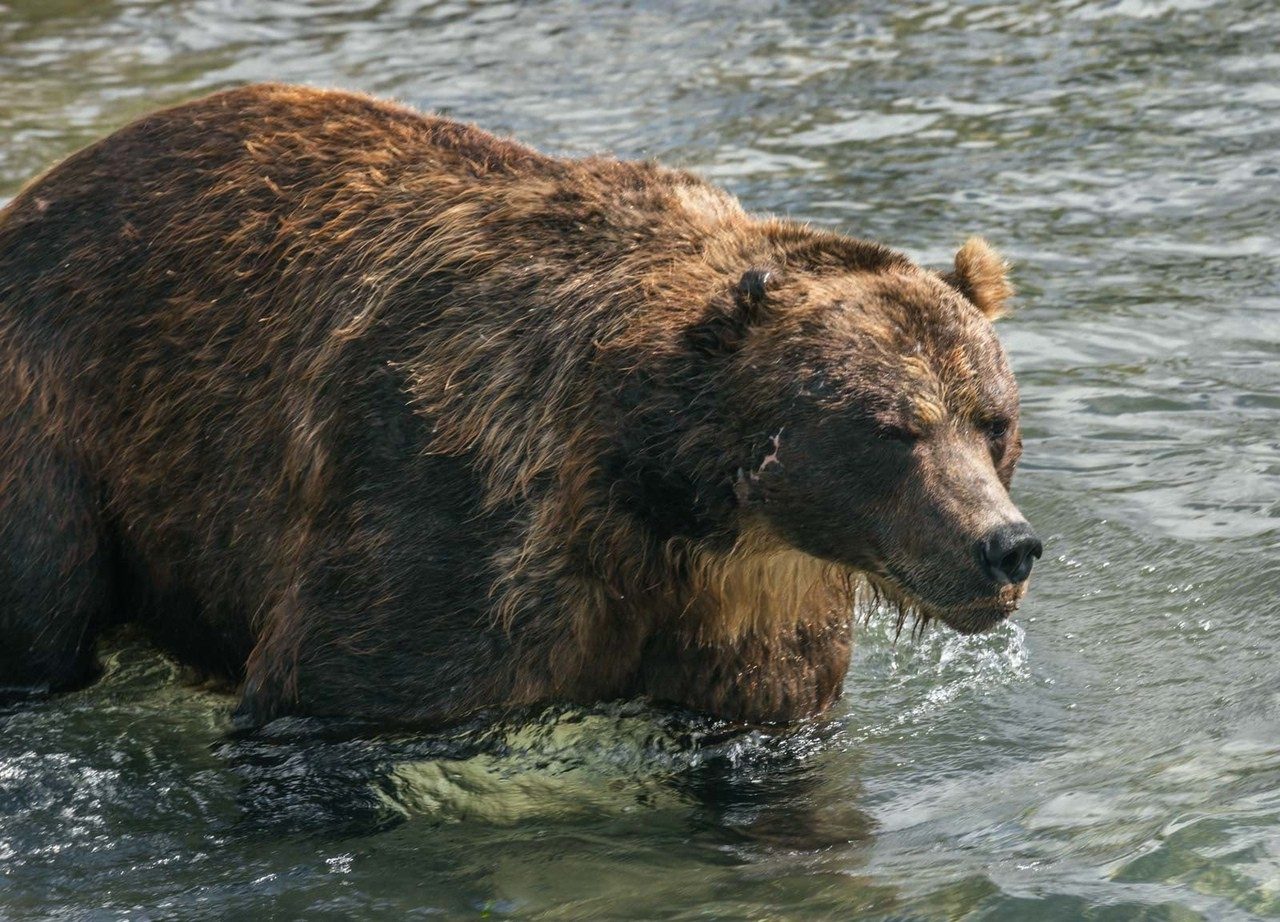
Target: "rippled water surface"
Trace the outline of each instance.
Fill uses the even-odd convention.
[[[743,918],[1220,920],[1280,917],[1280,14],[1274,4],[1187,0],[1021,3],[497,3],[6,0],[0,9],[0,199],[58,158],[149,109],[230,84],[270,78],[360,88],[453,114],[561,153],[607,150],[694,167],[730,188],[748,205],[886,241],[942,265],[969,231],[986,233],[1016,264],[1021,300],[1002,332],[1023,386],[1026,450],[1015,495],[1048,544],[1017,622],[975,639],[940,632],[896,643],[886,618],[862,628],[845,696],[830,718],[786,737],[737,736],[626,707],[541,714],[524,723],[465,726],[443,735],[377,739],[287,722],[251,739],[230,735],[228,697],[194,687],[158,656],[127,636],[108,649],[108,677],[87,691],[0,711],[0,916],[10,918]]]

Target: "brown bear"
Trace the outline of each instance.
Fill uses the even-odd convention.
[[[220,93],[144,117],[50,169],[0,212],[0,685],[62,689],[92,678],[94,637],[113,622],[137,620],[182,661],[240,682],[240,718],[253,725],[289,713],[440,724],[481,708],[638,697],[744,722],[784,722],[821,712],[838,697],[849,656],[855,603],[864,592],[967,633],[992,626],[1016,608],[1041,545],[1006,493],[1020,451],[1017,388],[991,324],[1010,293],[1004,263],[981,239],[968,241],[948,273],[933,272],[880,245],[744,212],[735,199],[686,172],[605,157],[559,159],[459,123],[351,93],[262,84]]]

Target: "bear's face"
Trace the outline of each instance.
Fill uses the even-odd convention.
[[[909,266],[833,279],[780,282],[767,295],[781,306],[743,342],[736,366],[747,407],[767,410],[742,420],[753,458],[739,476],[737,494],[746,516],[760,520],[781,541],[811,555],[868,574],[876,589],[906,607],[968,633],[992,626],[1016,608],[1040,545],[1007,490],[1020,452],[1017,386],[989,319],[955,281]]]

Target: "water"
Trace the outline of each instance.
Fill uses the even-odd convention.
[[[0,712],[0,916],[15,918],[745,918],[1223,920],[1280,917],[1280,194],[1280,13],[1273,4],[1184,0],[880,3],[540,4],[7,0],[0,16],[0,198],[55,159],[151,108],[241,81],[283,79],[363,89],[454,114],[564,154],[610,150],[700,169],[749,205],[886,241],[942,265],[969,231],[985,232],[1016,264],[1021,306],[1001,328],[1023,387],[1027,450],[1014,493],[1048,544],[1017,622],[975,639],[933,631],[919,642],[895,641],[885,618],[864,627],[842,701],[829,718],[784,738],[744,737],[623,706],[535,715],[523,723],[464,726],[444,734],[376,739],[288,723],[252,739],[229,736],[227,697],[195,686],[133,637],[114,642],[107,679],[85,691]]]

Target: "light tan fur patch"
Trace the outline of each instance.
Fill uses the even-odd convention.
[[[955,259],[955,278],[966,295],[989,320],[994,320],[1006,314],[1006,304],[1015,291],[1008,279],[1009,265],[983,238],[975,236],[969,238],[957,253]]]
[[[747,530],[728,554],[702,557],[695,562],[693,578],[695,589],[685,614],[700,618],[698,636],[700,643],[735,642],[747,636],[769,637],[805,620],[812,620],[815,612],[853,606],[853,576],[837,566],[785,545],[762,529]]]

